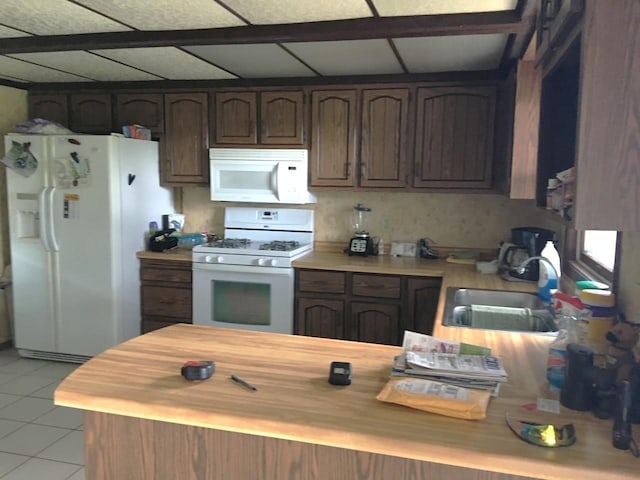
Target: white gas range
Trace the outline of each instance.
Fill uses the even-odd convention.
[[[248,208],[230,207],[225,210],[225,238],[194,247],[192,251],[193,279],[193,317],[194,324],[282,333],[293,333],[293,291],[294,272],[291,266],[293,260],[313,250],[314,232],[314,214],[313,210],[273,208]]]

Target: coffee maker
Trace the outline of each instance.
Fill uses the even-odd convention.
[[[525,266],[523,270],[519,270],[519,266],[529,258],[539,256],[546,245],[547,241],[553,241],[555,236],[555,232],[547,229],[535,227],[518,227],[511,230],[512,234],[511,243],[503,245],[500,252],[500,262],[503,272],[503,278],[510,281],[537,281],[539,277],[539,261],[532,261]]]

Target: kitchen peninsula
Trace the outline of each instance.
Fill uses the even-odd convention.
[[[575,423],[579,442],[570,448],[544,449],[520,442],[507,428],[503,417],[506,411],[520,413],[522,405],[535,400],[535,395],[520,387],[530,381],[539,362],[528,367],[528,360],[535,360],[540,352],[527,350],[527,341],[514,342],[514,349],[503,352],[510,379],[499,398],[491,400],[487,420],[475,422],[453,419],[378,401],[374,398],[388,379],[392,357],[401,350],[397,347],[286,335],[218,329],[187,325],[175,325],[137,338],[110,349],[74,371],[55,392],[55,404],[85,409],[86,459],[87,477],[95,480],[119,478],[152,479],[312,479],[479,478],[477,471],[485,471],[481,478],[503,480],[525,478],[636,479],[639,463],[628,453],[611,448],[611,424],[577,412],[563,411],[562,420]],[[189,383],[180,376],[180,366],[189,359],[213,359],[217,369],[210,381]],[[329,364],[335,360],[353,363],[353,384],[347,388],[327,384]],[[258,387],[255,392],[228,379],[233,374]],[[513,336],[522,339],[534,336]]]

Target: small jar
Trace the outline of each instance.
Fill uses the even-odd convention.
[[[608,290],[588,289],[580,290],[580,298],[585,308],[585,314],[580,322],[581,328],[580,336],[581,343],[588,345],[598,354],[605,354],[607,346],[606,335],[613,325],[616,314],[615,301],[615,294]]]

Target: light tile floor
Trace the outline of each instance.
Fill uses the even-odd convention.
[[[0,480],[84,480],[84,437],[82,411],[63,407],[58,407],[53,404],[53,392],[60,382],[79,365],[57,362],[21,358],[15,349],[0,350]]]

